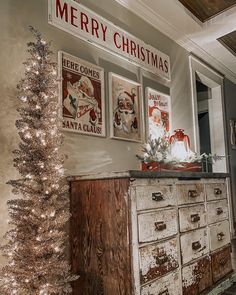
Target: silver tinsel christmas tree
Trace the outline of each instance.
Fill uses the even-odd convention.
[[[18,86],[21,101],[23,106],[18,109],[21,118],[15,122],[21,141],[18,149],[14,151],[14,164],[22,178],[7,182],[13,186],[13,193],[20,197],[8,202],[11,229],[5,235],[6,243],[1,248],[7,259],[7,264],[1,271],[0,276],[1,294],[33,295],[70,294],[71,290],[70,282],[77,277],[70,275],[70,267],[66,258],[65,250],[68,238],[64,228],[70,216],[69,207],[68,187],[63,176],[63,159],[58,152],[62,142],[62,138],[59,128],[60,123],[58,117],[58,87],[56,66],[50,59],[50,44],[45,42],[37,31],[31,27],[30,29],[37,41],[28,43],[29,57],[25,63],[25,78],[21,80]]]

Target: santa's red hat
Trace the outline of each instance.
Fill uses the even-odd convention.
[[[129,92],[125,91],[123,92],[131,99],[133,104],[134,104],[136,95],[135,93],[130,94]]]

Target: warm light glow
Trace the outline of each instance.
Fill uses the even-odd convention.
[[[60,250],[60,248],[58,247],[56,247],[54,248],[56,252],[59,252]]]
[[[50,217],[54,217],[55,215],[55,211],[53,211],[50,215]]]
[[[27,100],[27,96],[23,96],[19,98],[24,102],[28,101]]]
[[[188,157],[189,153],[189,152],[186,148],[186,146],[184,142],[182,141],[177,141],[173,143],[171,147],[171,152],[172,156],[178,160],[183,162]]]

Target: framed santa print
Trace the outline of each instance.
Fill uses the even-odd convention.
[[[59,71],[61,80],[60,87],[60,100],[62,123],[62,129],[88,135],[100,136],[105,137],[105,113],[104,90],[104,71],[102,68],[62,51],[59,51],[58,57],[59,59]]]
[[[148,120],[147,124],[148,128],[147,133],[152,139],[165,136],[169,137],[171,128],[171,107],[170,96],[166,94],[160,92],[151,88],[147,87],[145,90],[146,99],[147,103],[147,116]]]
[[[141,85],[138,83],[113,73],[109,73],[109,90],[110,96],[109,100],[110,104],[110,133],[112,138],[125,140],[129,141],[142,142],[143,126],[142,106],[141,101],[140,92],[141,94]]]

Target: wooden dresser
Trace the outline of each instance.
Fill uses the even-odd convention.
[[[71,245],[72,267],[74,272],[80,275],[79,280],[73,285],[74,295],[193,295],[205,293],[232,271],[230,237],[229,213],[227,195],[226,174],[200,173],[180,173],[129,171],[130,172],[70,177],[71,191]]]

